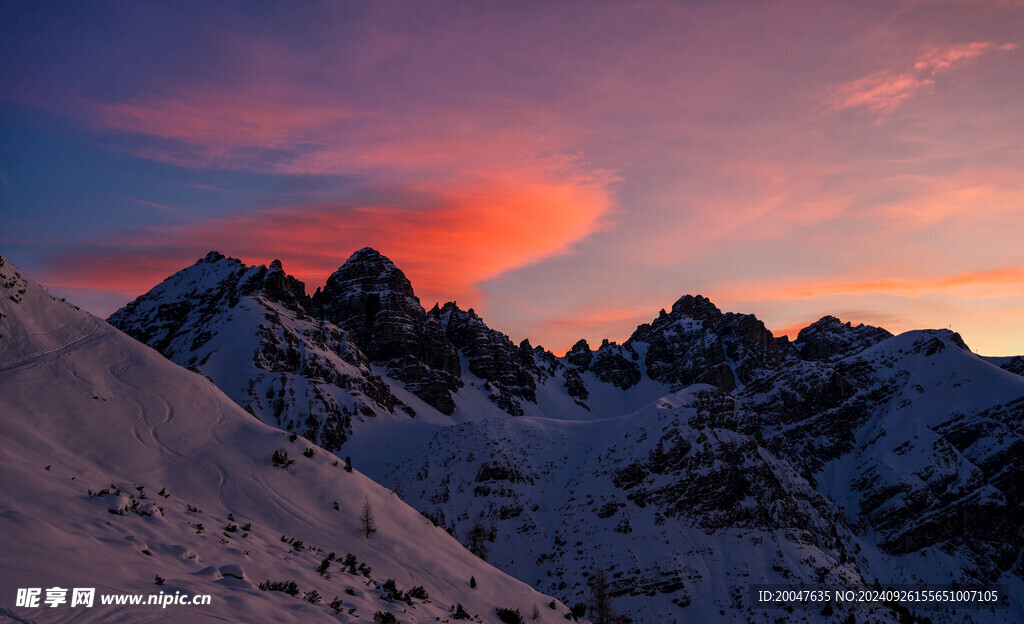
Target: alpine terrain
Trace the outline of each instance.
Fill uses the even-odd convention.
[[[637,622],[708,621],[859,621],[1008,622],[1024,620],[1024,506],[1024,377],[1010,360],[1002,368],[975,355],[952,330],[921,330],[894,336],[886,330],[825,317],[800,331],[795,340],[775,336],[753,315],[723,312],[705,297],[685,295],[620,344],[579,342],[562,358],[526,341],[516,345],[472,311],[448,303],[425,310],[403,272],[375,249],[359,249],[311,295],[276,262],[256,268],[214,252],[170,277],[110,317],[109,323],[157,350],[173,362],[206,376],[236,404],[269,425],[295,433],[353,464],[496,567],[571,605],[587,605],[592,578],[606,578],[613,609]],[[934,584],[1000,589],[1001,602],[970,609],[929,609],[903,602],[765,609],[751,603],[750,587],[757,584],[855,588]],[[298,482],[311,489],[355,477],[333,472],[325,452],[291,470],[325,470]],[[256,453],[257,465],[285,435],[261,428],[268,441],[257,453],[249,442],[234,453]],[[302,538],[333,549],[325,533]],[[210,432],[230,448],[232,440],[216,426]],[[294,473],[264,469],[278,480]],[[265,496],[283,496],[272,482]]]

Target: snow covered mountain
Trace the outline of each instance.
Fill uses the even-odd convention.
[[[606,340],[597,350],[581,340],[561,359],[526,341],[517,345],[453,302],[425,311],[401,269],[370,248],[355,252],[311,298],[277,263],[254,268],[214,253],[176,274],[111,317],[110,323],[212,379],[232,399],[265,422],[301,433],[353,463],[504,570],[571,604],[584,601],[587,578],[599,568],[608,571],[617,607],[638,622],[681,620],[774,621],[779,612],[752,609],[745,593],[751,583],[899,584],[918,583],[1001,584],[1020,597],[1024,578],[1021,487],[1024,477],[1024,378],[975,356],[952,331],[920,331],[894,336],[885,330],[826,317],[801,331],[794,342],[774,337],[755,316],[723,312],[704,297],[686,295],[620,345]],[[926,613],[934,621],[1018,621],[1024,614],[1019,599],[1005,609]],[[857,621],[891,621],[901,617],[898,606],[857,610]]]
[[[54,298],[0,256],[0,462],[2,486],[0,580],[0,620],[19,622],[187,621],[192,622],[435,622],[466,618],[486,622],[500,622],[498,609],[510,609],[546,622],[563,622],[570,609],[484,563],[398,498],[322,448],[254,419],[202,376],[185,370],[95,317]],[[210,605],[101,605],[101,595],[210,596]],[[346,371],[366,371],[359,352],[326,333],[333,364]],[[70,606],[72,588],[95,588],[94,605]],[[17,606],[19,589],[41,589],[37,606]],[[259,278],[266,289],[289,284],[265,269]],[[45,603],[51,588],[63,588],[66,603],[51,607]],[[153,339],[177,345],[167,326],[154,328]],[[297,313],[278,289],[277,307]],[[165,308],[163,316],[170,327],[181,312]],[[279,362],[268,355],[265,366],[282,366]],[[203,365],[218,363],[212,355]]]

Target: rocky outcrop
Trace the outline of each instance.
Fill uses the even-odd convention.
[[[586,340],[581,339],[567,352],[565,359],[567,363],[585,370],[589,369],[593,356],[592,352],[589,345]]]
[[[1014,356],[1014,357],[1005,362],[1000,367],[1015,374],[1024,376],[1024,357],[1020,356]]]
[[[630,345],[621,345],[604,340],[601,346],[593,356],[591,367],[596,376],[602,381],[624,390],[636,385],[641,379],[641,372],[638,363],[638,354]]]
[[[442,326],[449,341],[466,359],[469,372],[485,381],[490,392],[488,398],[511,415],[523,415],[522,402],[536,403],[536,389],[539,378],[552,374],[553,368],[561,366],[554,357],[540,349],[535,351],[526,340],[518,347],[505,335],[488,327],[472,308],[465,312],[452,302],[448,302],[441,308],[431,311],[431,316]]]
[[[708,383],[730,392],[742,384],[748,384],[766,368],[773,368],[779,363],[779,347],[771,332],[754,316],[722,312],[705,297],[686,295],[675,302],[670,313],[663,312],[652,323],[639,326],[627,341],[626,346],[647,344],[644,362],[647,374],[651,379],[667,384],[675,391],[695,383]]]
[[[883,328],[860,324],[854,326],[849,322],[844,323],[834,316],[825,316],[800,331],[794,344],[800,352],[802,358],[811,361],[836,361],[854,355],[883,340],[892,337],[891,333]]]

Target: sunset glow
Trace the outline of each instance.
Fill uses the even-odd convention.
[[[790,335],[825,314],[901,330],[952,326],[975,351],[988,355],[1024,354],[1024,7],[1013,2],[791,2],[750,4],[637,2],[525,4],[339,3],[269,6],[135,3],[114,8],[7,3],[0,10],[0,124],[0,244],[4,253],[50,289],[102,317],[213,249],[256,265],[278,259],[313,292],[356,248],[374,246],[405,270],[425,307],[451,300],[476,309],[493,328],[561,353],[580,338],[621,340],[685,293],[707,295],[723,310],[757,314],[778,335]]]

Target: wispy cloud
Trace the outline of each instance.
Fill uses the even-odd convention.
[[[774,285],[770,288],[759,287],[755,284],[741,286],[737,285],[721,291],[721,296],[730,300],[761,301],[788,301],[810,299],[838,295],[885,294],[899,296],[915,296],[927,293],[958,291],[984,296],[996,297],[1015,293],[1024,295],[1024,267],[1000,267],[998,268],[969,271],[948,275],[912,277],[880,277],[857,279],[810,279],[782,285]]]
[[[959,66],[967,65],[984,54],[994,51],[1009,51],[1018,48],[1014,43],[998,44],[991,42],[972,42],[942,47],[934,47],[921,54],[912,66],[902,71],[882,71],[841,85],[835,89],[831,97],[833,110],[859,109],[875,113],[888,113],[921,93],[934,87],[936,76]]]

